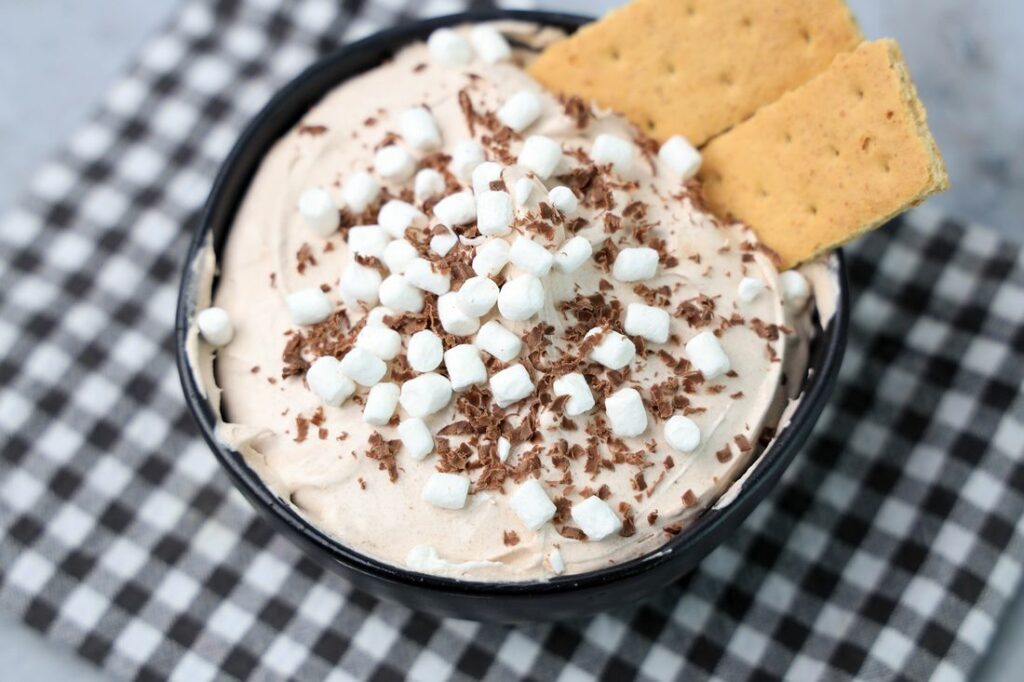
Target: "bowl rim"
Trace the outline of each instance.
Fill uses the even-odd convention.
[[[367,556],[326,534],[280,498],[262,480],[238,452],[223,446],[216,434],[216,418],[193,374],[187,350],[189,324],[194,312],[199,279],[194,266],[207,241],[208,236],[219,221],[227,221],[226,233],[263,154],[246,168],[238,165],[265,127],[275,129],[271,145],[301,118],[302,113],[286,124],[274,120],[280,109],[287,108],[314,81],[330,75],[365,51],[395,50],[439,27],[495,20],[514,20],[572,29],[594,20],[583,15],[529,10],[479,10],[440,16],[387,28],[342,46],[311,64],[276,92],[246,126],[219,169],[192,238],[182,272],[176,310],[175,337],[178,372],[187,405],[203,437],[233,482],[254,506],[258,504],[303,541],[350,570],[393,583],[471,597],[510,596],[535,596],[604,587],[635,577],[709,542],[714,546],[721,526],[741,522],[769,491],[763,488],[774,485],[809,435],[830,394],[844,354],[849,316],[848,284],[843,253],[836,249],[832,263],[838,287],[834,313],[821,334],[828,342],[820,351],[821,364],[808,366],[808,375],[816,374],[786,426],[780,430],[771,448],[752,461],[743,475],[742,488],[725,506],[710,505],[692,524],[660,546],[636,558],[596,570],[531,581],[476,581],[422,573]],[[312,98],[313,103],[351,74],[339,77]],[[241,182],[242,191],[232,198],[232,188]]]

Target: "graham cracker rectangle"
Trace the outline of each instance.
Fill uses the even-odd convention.
[[[926,112],[915,91],[898,45],[890,39],[861,44],[855,51],[839,55],[825,72],[758,111],[756,115],[713,140],[703,150],[704,195],[711,209],[742,220],[754,229],[761,241],[781,255],[783,267],[791,267],[852,239],[949,186],[943,159],[927,127]]]
[[[680,133],[696,146],[750,116],[758,109],[827,68],[837,54],[853,49],[863,38],[843,0],[634,0],[550,47],[530,67],[531,75],[554,92],[581,96],[622,113],[648,135],[661,141]]]

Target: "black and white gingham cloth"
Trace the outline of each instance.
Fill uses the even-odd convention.
[[[849,249],[854,306],[848,352],[839,388],[808,445],[771,498],[694,573],[645,605],[576,622],[513,628],[435,619],[377,601],[327,573],[261,522],[230,484],[192,426],[174,371],[172,329],[177,280],[189,235],[216,169],[243,125],[277,87],[336,44],[412,15],[461,9],[458,3],[383,1],[192,0],[109,93],[99,111],[35,177],[24,200],[0,224],[0,603],[32,627],[119,677],[201,680],[217,678],[296,679],[583,679],[589,677],[664,679],[966,679],[984,651],[1020,579],[1024,552],[1024,256],[992,233],[918,212]]]

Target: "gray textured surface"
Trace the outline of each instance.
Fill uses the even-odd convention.
[[[850,0],[868,37],[893,36],[900,40],[930,115],[931,123],[949,166],[954,189],[934,202],[958,218],[990,224],[1017,238],[1024,237],[1024,158],[1019,151],[1024,145],[1024,72],[1017,67],[1024,57],[1024,4],[1014,0],[990,0],[985,3],[967,3],[957,0],[883,4],[873,0]],[[177,0],[31,0],[0,1],[0,92],[0,144],[0,212],[13,200],[31,172],[89,113],[102,92],[146,38],[166,20]],[[92,668],[33,634],[5,615],[0,616],[0,664],[4,678],[27,681],[72,679],[87,682],[101,678]],[[1010,682],[1024,666],[1024,601],[1019,598],[999,633],[992,653],[975,679],[984,682]],[[603,0],[565,0],[546,4],[570,11],[593,13],[618,3]]]

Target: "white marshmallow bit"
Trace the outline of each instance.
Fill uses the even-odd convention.
[[[495,320],[491,320],[482,326],[475,339],[475,344],[482,350],[503,362],[509,362],[518,356],[522,347],[522,342],[519,337]]]
[[[386,244],[381,258],[384,264],[392,274],[399,274],[403,273],[410,262],[419,256],[418,250],[412,243],[405,239],[396,239]]]
[[[212,346],[219,347],[226,345],[233,339],[234,331],[229,315],[222,307],[209,307],[199,312],[196,316],[196,324],[203,339]]]
[[[466,476],[458,474],[434,472],[427,481],[422,490],[421,496],[423,501],[440,508],[455,510],[462,509],[465,505],[470,485],[470,479]]]
[[[498,275],[508,262],[510,247],[506,240],[498,238],[488,240],[478,247],[472,262],[472,268],[477,275],[483,277]]]
[[[780,274],[779,280],[784,300],[789,304],[796,308],[802,308],[806,303],[810,296],[811,292],[810,286],[807,280],[799,271],[793,270],[788,270]]]
[[[443,175],[437,170],[430,168],[425,168],[417,172],[414,182],[414,197],[417,202],[422,203],[427,200],[442,194],[446,188],[446,183]]]
[[[368,267],[352,262],[347,267],[340,278],[339,287],[344,298],[350,300],[365,302],[374,306],[379,300],[379,290],[382,283],[382,277],[376,269]]]
[[[300,195],[297,205],[298,210],[308,227],[317,234],[323,237],[331,236],[338,228],[340,223],[340,216],[338,208],[330,194],[325,190],[319,187],[312,187],[307,189]]]
[[[556,508],[546,493],[542,484],[537,480],[531,478],[521,485],[515,493],[509,498],[509,505],[527,528],[533,531],[539,530],[542,526],[553,518],[556,512]]]
[[[367,387],[372,387],[381,381],[387,371],[387,366],[383,360],[364,348],[354,347],[342,358],[340,366],[342,372],[348,377],[358,384]]]
[[[526,236],[519,235],[510,247],[509,259],[517,267],[537,277],[544,277],[549,273],[554,262],[554,255],[542,245]]]
[[[378,212],[377,221],[379,226],[395,239],[405,238],[406,230],[411,227],[421,228],[427,225],[427,216],[411,204],[400,200],[393,199],[386,202]]]
[[[423,258],[416,258],[408,264],[403,275],[408,283],[415,287],[439,296],[447,293],[450,289],[450,275],[435,271],[431,262]]]
[[[430,372],[420,375],[402,384],[400,398],[400,403],[403,409],[412,417],[422,418],[433,414],[443,409],[449,404],[452,394],[452,386],[448,379],[436,373]]]
[[[457,32],[448,28],[440,28],[431,33],[427,40],[428,50],[433,61],[443,66],[453,67],[462,66],[470,63],[473,57],[473,52],[469,43]]]
[[[356,337],[355,346],[369,351],[381,359],[387,361],[393,360],[399,353],[401,349],[401,335],[392,328],[379,324],[366,324]]]
[[[538,95],[530,91],[520,91],[508,99],[498,110],[496,116],[501,123],[516,132],[521,132],[530,126],[540,117],[542,109],[542,102]]]
[[[635,282],[649,279],[655,276],[658,266],[658,251],[648,247],[623,248],[618,254],[613,266],[612,274],[615,279],[622,282]]]
[[[511,443],[509,439],[503,436],[498,438],[497,443],[497,454],[499,461],[503,463],[507,461],[511,451]]]
[[[534,187],[534,182],[528,177],[521,177],[515,182],[513,190],[515,204],[521,207],[526,205],[532,194]]]
[[[309,325],[321,322],[331,314],[333,307],[325,293],[318,287],[311,287],[294,292],[286,297],[286,301],[293,323],[297,325]]]
[[[752,302],[764,289],[766,285],[762,279],[751,277],[744,277],[740,282],[738,286],[738,295],[740,299],[745,302]]]
[[[576,524],[586,535],[590,540],[599,541],[621,530],[621,520],[607,503],[596,496],[591,496],[579,503],[573,505],[571,509],[571,515]]]
[[[424,300],[422,291],[408,282],[405,276],[398,274],[392,274],[382,281],[378,290],[380,303],[395,311],[417,313],[423,310]]]
[[[422,330],[413,334],[408,341],[407,359],[411,368],[418,372],[430,372],[439,366],[443,357],[443,345],[441,339],[431,330]]]
[[[400,134],[404,141],[416,149],[422,151],[429,151],[439,148],[442,143],[441,133],[431,112],[424,107],[414,107],[404,111],[399,115],[398,124]]]
[[[349,229],[347,236],[347,246],[352,253],[360,256],[381,258],[387,245],[391,240],[389,235],[378,225],[358,225]]]
[[[531,274],[523,274],[509,280],[501,287],[497,303],[500,314],[508,321],[522,321],[528,319],[540,311],[544,306],[545,294],[541,281],[535,276]]]
[[[600,342],[590,353],[589,358],[610,369],[615,370],[622,369],[632,362],[635,357],[636,351],[635,346],[629,338],[613,330],[607,330]],[[592,328],[584,338],[601,332],[603,328]]]
[[[458,302],[459,297],[457,292],[450,292],[438,297],[437,306],[437,314],[443,328],[447,332],[455,336],[467,336],[475,333],[479,328],[480,322],[478,317],[467,315],[460,307]]]
[[[356,385],[342,371],[340,362],[332,356],[320,356],[312,363],[305,375],[306,381],[311,391],[327,406],[339,406],[356,391]]]
[[[389,423],[396,410],[400,393],[400,387],[393,383],[378,383],[371,388],[366,399],[363,412],[364,421],[375,426],[383,426]]]
[[[633,143],[620,137],[608,134],[600,134],[594,141],[589,155],[597,164],[611,164],[613,171],[621,176],[627,176],[632,172],[635,151]]]
[[[398,435],[409,456],[415,460],[423,460],[434,448],[434,440],[430,430],[422,419],[416,418],[410,418],[400,422],[397,428]]]
[[[380,324],[385,325],[384,317],[395,316],[395,311],[388,307],[384,306],[377,306],[370,310],[366,317],[366,325]]]
[[[682,136],[677,135],[671,137],[660,147],[658,155],[659,160],[675,173],[679,175],[683,180],[687,180],[695,176],[700,168],[702,161],[701,154]]]
[[[525,398],[534,392],[535,388],[528,371],[523,365],[517,363],[495,374],[490,378],[489,385],[493,396],[498,406],[502,408],[506,407]]]
[[[623,388],[606,398],[605,403],[606,414],[613,432],[619,437],[630,437],[639,436],[647,429],[648,417],[639,392],[632,388]]]
[[[478,195],[490,190],[490,183],[501,179],[502,166],[496,162],[486,161],[475,167],[472,173],[472,184],[474,193]]]
[[[551,570],[555,575],[560,575],[564,573],[566,569],[565,563],[559,548],[553,548],[549,553],[547,557],[548,563]]]
[[[559,248],[554,257],[554,266],[559,272],[570,273],[574,272],[590,258],[593,252],[593,247],[587,238],[580,236],[575,236],[568,240]]]
[[[670,316],[667,310],[651,306],[637,303],[630,303],[627,307],[624,323],[624,328],[627,334],[634,336],[639,336],[651,342],[661,344],[666,343],[669,337],[670,325]]]
[[[674,415],[664,424],[664,436],[669,445],[680,452],[687,453],[694,451],[700,445],[701,435],[699,426],[691,419],[682,415]]]
[[[361,171],[356,173],[347,180],[342,189],[342,197],[346,205],[354,213],[363,213],[377,198],[381,188],[376,179],[368,173]]]
[[[685,344],[685,351],[688,358],[707,380],[713,379],[730,371],[731,365],[729,359],[716,336],[710,331],[705,331],[696,335]]]
[[[485,161],[484,149],[480,143],[471,139],[460,141],[454,148],[450,165],[453,173],[461,180],[471,180],[472,174],[476,167]]]
[[[452,231],[446,231],[432,236],[429,244],[430,250],[442,257],[446,256],[458,242],[458,238]]]
[[[415,171],[416,161],[404,148],[397,145],[387,145],[377,150],[374,156],[374,169],[382,178],[398,182],[402,182],[412,177]]]
[[[465,314],[477,318],[487,314],[493,308],[497,301],[499,289],[496,283],[488,277],[475,276],[466,280],[457,293],[457,301],[460,308]]]
[[[473,344],[460,344],[444,352],[444,361],[453,390],[459,391],[473,385],[482,384],[487,381],[487,370],[483,363],[478,350]]]
[[[509,233],[513,215],[511,199],[510,195],[505,191],[487,190],[476,195],[476,202],[475,215],[478,229],[483,236],[502,236]]]
[[[502,34],[493,27],[486,25],[477,25],[470,30],[469,39],[477,55],[485,62],[489,64],[494,64],[511,59],[511,50],[509,44]]]
[[[549,191],[548,198],[552,205],[563,214],[567,216],[572,215],[578,209],[578,199],[572,190],[565,186],[556,186]]]
[[[554,381],[552,387],[555,396],[567,395],[569,397],[564,406],[565,415],[572,417],[581,415],[592,409],[596,404],[591,390],[583,374],[575,372],[563,375]]]
[[[532,171],[543,180],[548,179],[555,170],[562,158],[561,145],[556,141],[548,137],[539,135],[531,135],[524,143],[518,156],[518,164]]]
[[[462,225],[472,222],[477,216],[477,205],[472,192],[468,191],[462,191],[447,196],[440,200],[433,208],[434,216],[444,225],[450,227]]]

